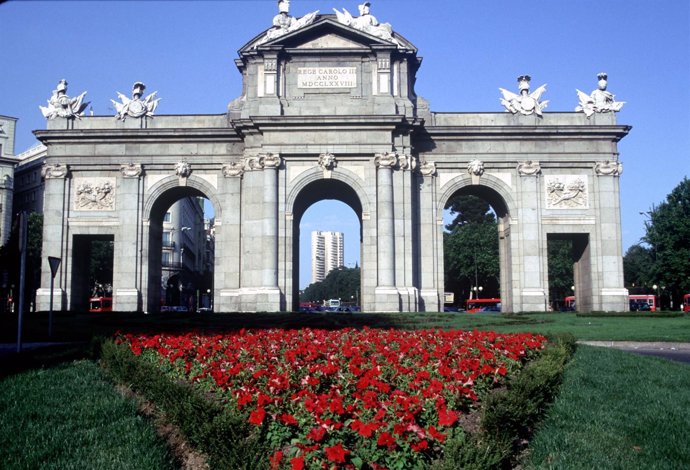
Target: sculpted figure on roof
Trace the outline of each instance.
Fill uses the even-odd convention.
[[[256,44],[257,46],[282,36],[312,23],[318,13],[318,10],[310,13],[300,18],[295,18],[289,14],[290,0],[278,0],[278,4],[279,14],[273,18],[273,26],[260,41]]]
[[[335,9],[336,16],[339,22],[381,39],[400,45],[397,40],[393,37],[393,31],[390,23],[379,23],[377,19],[370,12],[370,2],[365,2],[357,7],[361,16],[354,17],[345,9],[341,12]]]
[[[510,112],[514,114],[519,113],[523,115],[528,115],[535,114],[541,117],[543,109],[547,107],[549,100],[540,101],[542,95],[546,90],[546,85],[543,85],[538,88],[534,92],[530,93],[530,83],[531,77],[528,75],[523,75],[517,78],[520,94],[516,94],[502,88],[499,88],[502,94],[501,104]]]
[[[89,104],[83,102],[86,92],[81,93],[78,97],[70,98],[67,94],[67,81],[63,78],[58,84],[51,97],[48,101],[48,107],[38,106],[46,119],[53,119],[60,117],[69,119],[72,118],[80,118]]]
[[[579,104],[574,111],[583,112],[589,117],[596,113],[618,112],[626,102],[616,102],[614,95],[607,90],[607,74],[603,72],[598,74],[598,88],[589,95],[577,89],[576,89],[579,100]]]

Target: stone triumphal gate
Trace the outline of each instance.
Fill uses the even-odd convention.
[[[154,312],[160,308],[162,223],[167,207],[183,196],[205,196],[215,208],[215,266],[213,297],[215,311],[281,311],[295,309],[298,301],[299,223],[309,205],[328,198],[342,201],[352,208],[361,222],[361,303],[363,311],[439,311],[443,306],[444,278],[442,211],[452,197],[459,194],[476,195],[490,202],[498,217],[501,274],[500,285],[504,311],[544,311],[548,302],[547,241],[553,237],[573,240],[576,292],[579,310],[626,310],[628,293],[623,287],[617,143],[630,129],[616,124],[613,110],[598,102],[597,92],[581,96],[580,112],[542,113],[541,88],[530,94],[528,76],[519,77],[519,93],[502,90],[507,113],[434,113],[413,88],[420,61],[415,47],[386,24],[379,24],[364,7],[357,18],[345,12],[334,15],[307,15],[297,20],[282,9],[271,27],[241,48],[236,64],[243,77],[242,95],[229,104],[227,113],[219,115],[153,115],[158,101],[142,95],[143,83],[135,84],[132,99],[120,95],[116,116],[80,116],[83,95],[70,99],[63,81],[44,110],[49,125],[35,134],[47,147],[43,254],[63,259],[55,280],[56,306],[67,309],[83,308],[88,297],[82,242],[91,238],[114,241],[114,309]],[[39,309],[48,309],[50,278],[48,263],[43,263],[42,286],[38,294]]]

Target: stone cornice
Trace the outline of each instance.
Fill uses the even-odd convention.
[[[572,138],[594,140],[609,140],[617,142],[627,135],[632,127],[623,125],[597,125],[589,126],[567,125],[555,125],[553,126],[440,126],[424,127],[424,132],[431,138],[435,140],[475,140],[479,139],[490,140],[531,140],[547,138],[551,140],[572,140]]]
[[[253,129],[262,131],[273,130],[327,130],[332,129],[341,131],[344,127],[348,130],[363,129],[376,129],[393,130],[401,127],[408,128],[419,127],[423,121],[419,120],[410,120],[400,115],[355,115],[343,116],[331,115],[329,116],[273,116],[251,117],[247,119],[233,120],[231,124],[239,132]]]
[[[71,143],[80,144],[97,142],[102,144],[105,140],[109,143],[117,143],[129,141],[137,143],[180,142],[184,143],[197,142],[221,142],[226,143],[239,142],[243,140],[234,128],[199,128],[141,129],[121,129],[112,128],[108,129],[81,129],[59,130],[33,130],[35,137],[44,144],[63,143],[61,144]]]

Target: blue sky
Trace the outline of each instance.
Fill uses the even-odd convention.
[[[572,111],[577,104],[576,88],[589,92],[596,87],[596,73],[608,72],[610,91],[627,103],[617,117],[618,123],[634,126],[631,133],[618,144],[625,171],[620,179],[624,250],[638,242],[644,231],[643,211],[660,202],[690,171],[690,3],[686,0],[548,0],[519,2],[504,0],[373,0],[370,12],[416,45],[424,60],[417,76],[416,92],[430,102],[432,111],[501,112],[499,87],[515,90],[517,75],[530,74],[534,87],[547,83],[548,111]],[[39,109],[61,78],[68,79],[70,96],[87,90],[95,115],[115,115],[110,102],[118,90],[128,94],[134,81],[141,80],[162,98],[157,114],[223,114],[228,103],[241,93],[241,77],[234,64],[238,49],[269,25],[278,8],[274,0],[230,1],[72,2],[12,1],[0,3],[0,86],[0,114],[19,118],[16,154],[36,143],[31,131],[46,127]],[[357,240],[358,222],[352,210],[339,203],[320,202],[308,210],[302,223],[301,287],[309,283],[309,231],[314,230],[345,231],[347,266],[359,260]],[[298,17],[315,10],[325,13],[344,8],[356,15],[358,0],[291,0],[291,14]]]

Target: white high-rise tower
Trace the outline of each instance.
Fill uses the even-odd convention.
[[[312,283],[323,281],[329,272],[334,269],[344,265],[344,237],[342,232],[313,231],[312,236]]]

